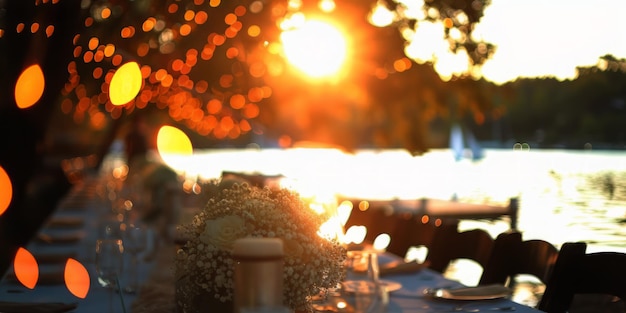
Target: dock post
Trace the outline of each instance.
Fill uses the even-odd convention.
[[[517,230],[519,205],[519,199],[516,197],[511,197],[510,200],[509,204],[510,226],[511,230]]]

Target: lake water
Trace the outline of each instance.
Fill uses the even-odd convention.
[[[287,177],[286,184],[305,195],[330,196],[337,194],[349,197],[380,198],[430,198],[447,199],[456,198],[460,201],[505,205],[512,196],[520,199],[519,228],[524,234],[525,239],[544,239],[558,246],[567,241],[587,241],[590,245],[589,250],[626,250],[626,180],[626,151],[600,151],[487,149],[482,160],[475,162],[469,160],[455,161],[452,152],[446,149],[434,150],[421,156],[412,156],[404,150],[359,150],[354,153],[346,153],[333,149],[268,149],[204,150],[196,151],[192,159],[165,158],[169,164],[189,177],[217,178],[223,170],[271,175],[281,174]],[[507,229],[508,225],[505,221],[489,223],[463,220],[461,228],[484,227],[494,235]]]
[[[475,162],[470,160],[456,161],[450,149],[434,150],[421,156],[412,156],[404,150],[364,150],[348,153],[333,149],[240,149],[234,150],[197,150],[191,159],[163,156],[166,162],[189,178],[219,178],[223,171],[258,173],[269,175],[281,174],[287,178],[283,183],[306,196],[331,197],[337,194],[348,197],[379,198],[419,198],[456,199],[467,202],[506,205],[511,197],[518,197],[520,205],[518,227],[526,239],[543,239],[557,246],[569,241],[584,241],[588,243],[588,251],[626,251],[626,151],[603,151],[486,149],[484,159]],[[470,262],[458,262],[445,274],[468,285],[477,284],[481,270]],[[542,284],[522,278],[514,295],[514,300],[533,306],[542,292]],[[477,221],[467,220],[460,223],[461,229],[484,228],[494,236],[510,227],[507,221]]]

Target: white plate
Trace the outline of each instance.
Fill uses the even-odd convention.
[[[473,287],[466,287],[449,289],[443,288],[427,289],[424,293],[428,296],[439,299],[462,300],[485,300],[503,298],[508,296],[512,293],[510,289],[502,285],[492,284],[494,285],[489,285]]]
[[[363,292],[368,290],[368,286],[366,281],[353,280],[351,281],[345,281],[341,283],[346,292],[350,293],[354,293],[359,290]],[[389,293],[398,290],[402,288],[402,284],[393,281],[385,280],[380,280],[380,284],[385,287]]]

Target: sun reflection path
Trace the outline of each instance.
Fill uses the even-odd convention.
[[[326,197],[339,195],[350,198],[387,199],[414,199],[424,197],[443,199],[450,199],[456,193],[460,196],[498,179],[498,172],[488,175],[491,171],[483,171],[482,164],[456,163],[452,154],[447,151],[433,151],[423,156],[415,157],[403,149],[379,151],[375,150],[357,150],[353,154],[334,149],[315,149],[299,148],[295,149],[234,149],[196,150],[192,157],[180,159],[181,167],[173,166],[174,170],[193,179],[204,179],[219,178],[223,170],[248,173],[261,173],[267,175],[285,175],[282,186],[294,189],[306,196],[319,195]],[[505,184],[497,191],[504,203],[517,192]]]

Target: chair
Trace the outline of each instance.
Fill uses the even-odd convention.
[[[383,233],[389,234],[393,231],[397,219],[394,213],[393,208],[389,207],[370,207],[369,204],[359,202],[355,206],[353,202],[353,207],[349,217],[344,226],[346,230],[353,226],[366,226],[367,232],[364,241],[371,243],[375,240],[377,236]]]
[[[391,240],[389,245],[386,250],[389,252],[402,257],[405,257],[411,247],[424,247],[428,250],[430,250],[436,232],[445,228],[455,232],[459,224],[457,220],[445,221],[439,221],[442,223],[436,223],[427,219],[419,219],[415,216],[409,213],[395,215],[394,227],[390,234]]]
[[[573,305],[574,295],[609,295],[618,297],[622,300],[626,300],[626,253],[614,252],[606,252],[586,253],[586,243],[580,242],[571,242],[562,245],[551,275],[546,285],[546,289],[538,308],[543,311],[550,313],[563,313],[568,311],[573,312]],[[596,306],[590,310],[596,312],[605,312],[607,311]]]
[[[522,234],[518,232],[506,232],[498,235],[494,242],[494,245],[490,259],[481,277],[479,284],[483,285],[490,284],[500,284],[512,286],[516,275],[525,274],[532,275],[545,284],[548,279],[558,254],[558,249],[553,245],[546,241],[537,239],[524,241],[522,239]]]
[[[484,270],[488,263],[494,243],[494,240],[488,232],[482,229],[474,229],[461,232],[454,228],[445,227],[437,230],[425,261],[430,262],[430,268],[443,274],[450,263],[455,260],[462,259],[468,259],[477,262]]]
[[[456,231],[459,220],[448,220],[442,221],[435,226],[435,222],[422,218],[418,218],[410,212],[396,212],[392,206],[382,205],[370,206],[369,202],[352,202],[353,207],[349,217],[344,226],[346,230],[352,226],[358,225],[365,226],[367,231],[364,241],[371,243],[381,234],[385,233],[389,235],[391,239],[386,251],[404,258],[411,247],[416,247],[423,246],[429,249],[433,240],[435,232],[445,228]]]

